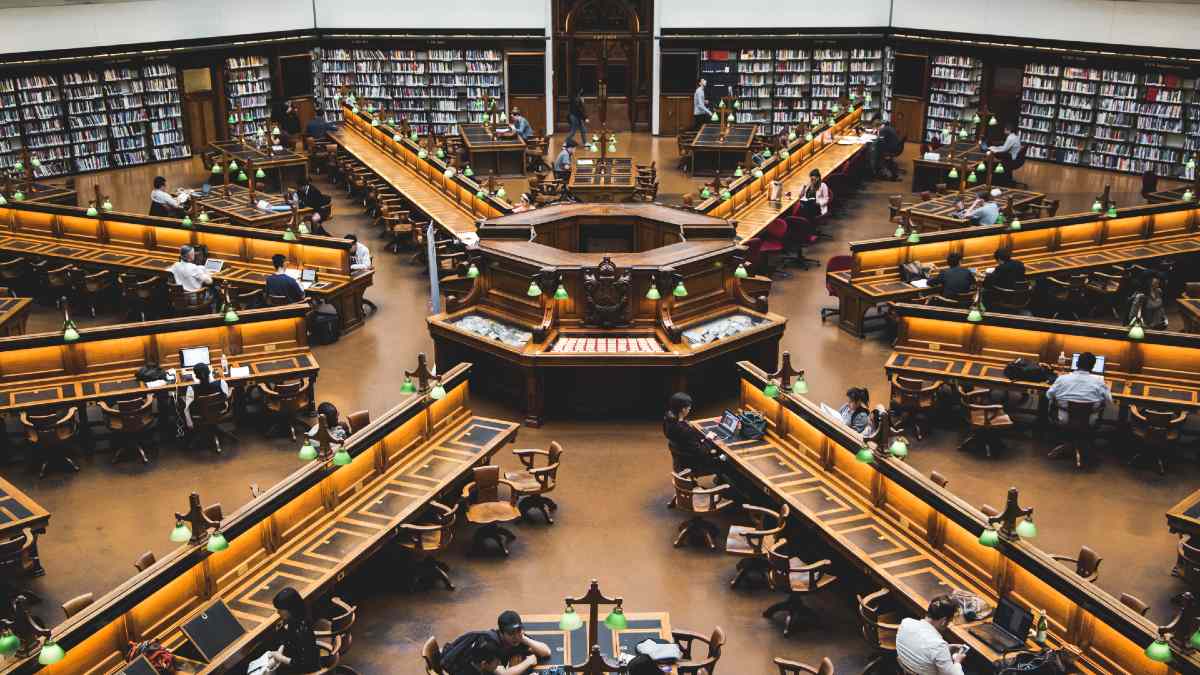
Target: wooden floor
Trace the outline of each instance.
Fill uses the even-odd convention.
[[[562,597],[584,593],[589,580],[598,577],[606,594],[623,596],[627,612],[669,611],[673,626],[706,633],[719,624],[729,637],[720,672],[735,675],[768,673],[772,655],[815,663],[828,654],[841,672],[859,672],[870,655],[858,632],[854,593],[872,589],[847,566],[834,592],[812,603],[826,619],[788,639],[759,613],[782,596],[764,589],[730,590],[736,559],[725,554],[670,546],[681,517],[664,507],[670,488],[670,462],[655,409],[630,419],[549,419],[542,429],[521,429],[516,448],[543,447],[557,439],[564,447],[556,524],[519,523],[511,558],[475,558],[465,554],[472,530],[465,522],[454,547],[444,556],[458,590],[408,592],[402,578],[399,553],[387,551],[345,582],[339,592],[361,607],[348,664],[365,674],[419,672],[420,643],[431,634],[445,642],[464,630],[491,628],[498,611],[511,607],[528,614],[562,612]],[[47,575],[28,584],[45,599],[36,612],[52,624],[63,619],[58,604],[83,592],[103,593],[129,578],[142,551],[167,552],[173,512],[186,508],[188,492],[198,490],[204,503],[220,502],[227,514],[250,499],[250,485],[269,486],[298,467],[297,446],[285,438],[266,438],[259,429],[242,428],[221,457],[164,445],[146,467],[134,461],[111,465],[107,450],[83,459],[79,474],[54,473],[41,480],[21,462],[22,444],[13,444],[3,475],[53,513],[40,549]],[[992,459],[956,450],[963,430],[948,422],[910,450],[909,462],[924,472],[935,469],[949,478],[949,489],[972,503],[1001,504],[1010,485],[1021,489],[1022,503],[1037,508],[1040,547],[1058,553],[1074,553],[1085,543],[1104,556],[1098,584],[1112,593],[1130,592],[1151,604],[1150,618],[1163,624],[1174,615],[1170,597],[1184,588],[1170,573],[1176,539],[1167,531],[1163,512],[1200,484],[1195,447],[1183,444],[1165,477],[1123,465],[1118,459],[1124,439],[1110,439],[1112,451],[1101,446],[1097,463],[1081,472],[1044,456],[1056,439],[1027,432],[1010,437],[1007,451]],[[362,329],[314,351],[323,368],[316,385],[318,399],[332,401],[344,413],[364,408],[377,415],[397,402],[404,371],[415,367],[417,352],[433,353],[427,327],[429,281],[424,270],[409,263],[410,254],[388,254],[360,210],[318,177],[319,187],[335,196],[333,235],[357,233],[375,254],[375,284],[367,294],[380,308]],[[883,368],[891,346],[877,337],[854,339],[818,317],[818,308],[831,306],[821,269],[813,269],[776,282],[770,297],[771,310],[790,318],[781,345],[806,372],[812,399],[839,406],[849,386],[866,386],[876,402],[888,394]],[[1064,200],[1064,210],[1084,210],[1108,181],[1119,204],[1138,203],[1139,178],[1030,161],[1019,176],[1033,188]],[[846,203],[829,228],[835,238],[805,251],[823,261],[846,250],[847,242],[891,233],[886,196],[906,190],[907,183],[872,182]],[[676,140],[622,134],[618,143],[644,163],[657,159],[665,202],[701,185],[673,170]],[[145,201],[158,165],[113,177],[119,204]],[[515,402],[474,396],[474,413],[501,419],[520,419]],[[61,314],[42,306],[30,317],[30,330],[61,329]],[[732,395],[695,413],[714,416],[737,399]],[[506,471],[518,466],[504,448],[497,457]],[[96,320],[79,318],[81,326],[115,321],[111,312]],[[186,173],[196,185],[205,178],[198,165]],[[828,551],[806,540],[810,555],[823,557]],[[735,512],[718,524],[749,521]],[[171,185],[186,183],[172,173]]]

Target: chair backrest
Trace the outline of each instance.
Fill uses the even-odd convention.
[[[723,630],[720,626],[715,626],[711,635],[708,645],[708,657],[712,659],[714,664],[721,656],[723,647],[726,641],[726,636]]]
[[[134,567],[140,572],[146,570],[156,562],[156,555],[151,551],[146,551],[134,561]]]
[[[27,559],[26,552],[32,549],[34,539],[30,530],[26,529],[23,533],[7,540],[0,540],[0,573],[12,570],[23,570]]]
[[[675,492],[675,507],[686,511],[691,511],[693,507],[693,495],[695,491],[699,486],[688,469],[683,469],[682,471],[672,472],[673,484]]]
[[[1178,428],[1181,427],[1186,415],[1182,416],[1177,411],[1149,409],[1131,405],[1131,423],[1134,428],[1143,432],[1147,440],[1157,440],[1161,441],[1172,440],[1178,437]]]
[[[832,661],[827,657],[823,657],[818,667],[814,667],[809,665],[794,661],[787,660],[780,658],[775,658],[774,662],[779,670],[779,675],[835,675],[835,670]]]
[[[788,229],[788,222],[780,218],[776,218],[766,227],[763,236],[767,239],[772,239],[777,241],[781,241],[786,237]]]
[[[482,503],[499,501],[499,488],[500,468],[494,464],[475,468],[473,472],[476,492],[476,503]]]
[[[441,665],[441,651],[436,638],[431,636],[427,639],[422,648],[422,655],[424,662],[426,675],[444,675]]]
[[[358,410],[347,415],[347,424],[349,428],[349,433],[352,434],[366,427],[370,422],[370,415],[369,410]]]
[[[210,392],[197,394],[192,402],[190,410],[193,422],[199,424],[215,424],[221,421],[224,416],[230,409],[230,401],[219,388]]]
[[[11,281],[19,279],[29,273],[30,269],[29,262],[23,257],[15,257],[7,260],[0,261],[0,278]]]
[[[1000,515],[1000,511],[994,507],[988,504],[984,504],[980,506],[981,513],[990,518],[993,518]]]
[[[1121,593],[1120,598],[1121,603],[1132,609],[1140,615],[1145,616],[1149,609],[1149,605],[1138,598],[1137,597],[1127,593]]]
[[[857,595],[859,612],[861,623],[861,633],[865,641],[872,647],[876,649],[886,648],[891,649],[894,644],[898,625],[884,620],[884,616],[891,612],[890,601],[890,589],[884,588],[865,596]]]
[[[1200,566],[1200,547],[1197,547],[1190,536],[1188,537],[1181,537],[1179,541],[1179,553],[1184,560],[1195,566]]]
[[[1027,280],[1018,286],[1013,288],[994,286],[989,289],[989,300],[992,305],[998,308],[1023,309],[1030,304],[1032,296],[1032,287]]]
[[[94,602],[94,593],[88,592],[75,597],[63,603],[61,606],[66,618],[70,618],[75,615]]]
[[[1069,429],[1076,430],[1085,430],[1090,428],[1090,417],[1096,408],[1095,404],[1088,402],[1084,402],[1068,401],[1066,406],[1068,417],[1066,425]]]
[[[138,396],[116,400],[115,407],[101,406],[106,424],[110,429],[118,429],[123,432],[132,433],[141,431],[153,424],[155,416],[153,411],[154,397],[152,393],[144,396]],[[112,410],[116,411],[116,415],[112,415]]]
[[[1076,566],[1076,573],[1082,577],[1089,577],[1096,573],[1103,559],[1092,549],[1084,544],[1079,551]]]
[[[265,304],[265,290],[262,288],[255,288],[247,290],[234,290],[231,295],[231,301],[237,309],[248,309],[258,307]]]
[[[266,304],[269,306],[282,306],[291,304],[291,300],[285,295],[271,294],[266,294]]]
[[[65,410],[60,409],[43,412],[33,412],[23,413],[20,418],[22,423],[26,428],[27,438],[35,444],[51,444],[71,440],[78,433],[78,410],[75,406]]]
[[[203,515],[210,520],[218,522],[223,521],[223,513],[221,503],[215,503],[203,508]]]
[[[910,378],[895,373],[892,380],[893,392],[899,397],[901,406],[914,407],[920,407],[932,405],[933,391],[924,391],[927,383],[919,378]]]
[[[269,409],[275,412],[295,412],[307,404],[307,394],[310,382],[309,378],[301,378],[274,383],[270,386],[259,386],[264,398],[264,402]]]
[[[324,617],[328,624],[328,631],[335,635],[342,635],[348,633],[353,626],[356,620],[356,613],[357,607],[350,605],[337,596],[330,598],[329,605],[331,609],[328,616]]]

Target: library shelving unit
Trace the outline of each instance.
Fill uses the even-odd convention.
[[[1054,151],[1054,136],[1053,132],[1058,100],[1058,91],[1060,68],[1056,65],[1031,63],[1025,66],[1022,84],[1022,94],[1018,124],[1018,131],[1022,144],[1027,147],[1027,157],[1037,159],[1049,159]]]
[[[340,122],[342,118],[341,107],[338,103],[338,95],[343,87],[354,87],[354,63],[349,50],[338,48],[315,48],[313,52],[312,65],[314,73],[314,91],[321,101],[323,115],[328,122]]]
[[[16,89],[16,82],[14,78],[0,78],[0,169],[10,168],[19,159],[22,146],[20,123],[20,110]]]
[[[882,94],[883,98],[882,111],[882,115],[884,119],[891,120],[892,116],[892,102],[895,61],[895,51],[893,47],[889,46],[884,49],[885,55],[883,73],[883,85]]]
[[[810,112],[826,113],[831,111],[834,105],[840,105],[839,100],[844,94],[848,93],[846,89],[848,68],[847,57],[850,50],[838,48],[815,48],[812,53],[810,79]]]
[[[83,172],[110,168],[110,150],[109,127],[106,102],[99,74],[95,71],[86,70],[64,73],[62,77],[62,96],[65,101],[74,172]]]
[[[191,148],[186,144],[183,125],[182,107],[177,69],[173,64],[162,62],[146,63],[142,69],[144,94],[143,98],[148,112],[150,145],[153,160],[158,161],[191,157]]]
[[[704,50],[701,55],[700,76],[707,81],[706,96],[711,106],[716,106],[723,95],[736,95],[739,79],[737,50]]]
[[[738,106],[735,117],[737,123],[756,123],[767,127],[772,123],[774,74],[771,49],[741,49],[737,59],[738,80],[734,90],[734,96]]]
[[[1109,69],[1103,69],[1101,73],[1099,90],[1097,94],[1096,119],[1092,143],[1086,160],[1087,165],[1097,168],[1124,171],[1131,170],[1132,141],[1136,125],[1139,94],[1137,72]]]
[[[16,77],[18,103],[20,104],[24,141],[30,152],[31,159],[36,159],[41,164],[33,169],[35,177],[61,176],[71,172],[71,149],[64,119],[63,108],[57,80],[52,75],[34,73]]]
[[[884,50],[879,48],[854,48],[849,50],[849,78],[847,83],[850,91],[857,94],[861,85],[864,96],[860,103],[864,108],[863,119],[868,120],[880,113],[890,96],[885,96],[884,74],[885,68]],[[887,88],[891,89],[889,80]]]
[[[269,62],[266,57],[252,55],[227,58],[225,63],[227,106],[230,114],[239,116],[240,125],[228,124],[230,137],[251,140],[255,139],[260,131],[267,132],[270,113],[268,100],[271,93],[271,84]]]
[[[451,51],[461,54],[466,66],[466,74],[462,77],[466,91],[459,93],[460,113],[458,121],[483,121],[484,111],[483,97],[485,94],[495,100],[503,102],[503,55],[500,50],[488,49],[468,49],[464,50],[431,50],[431,58],[435,52]],[[441,131],[436,128],[444,122],[432,120],[436,133],[458,134],[457,124],[453,123],[449,130]],[[462,99],[465,92],[466,98],[464,106]]]
[[[805,49],[789,49],[775,49],[774,58],[775,81],[774,92],[773,133],[779,133],[791,126],[809,122],[810,51]]]
[[[1095,135],[1095,123],[1097,118],[1096,101],[1102,75],[1099,69],[1071,66],[1063,66],[1059,83],[1058,111],[1056,115],[1053,159],[1064,164],[1083,165],[1088,161],[1088,149]]]
[[[1144,75],[1138,109],[1137,121],[1133,139],[1131,171],[1138,172],[1153,170],[1160,176],[1176,176],[1180,174],[1184,131],[1184,81],[1178,73],[1152,71]]]
[[[980,90],[982,79],[982,62],[978,59],[964,56],[938,55],[933,58],[929,88],[930,96],[926,116],[925,141],[940,139],[942,131],[954,122],[958,122],[972,135],[976,129],[972,120],[978,111]]]
[[[427,101],[427,94],[429,85],[427,52],[409,49],[391,49],[386,55],[391,65],[390,78],[390,103],[388,109],[396,120],[405,119],[421,134],[428,134],[430,129],[430,116]]]
[[[1194,180],[1196,167],[1190,169],[1186,167],[1188,161],[1195,158],[1196,154],[1200,152],[1200,86],[1187,94],[1185,107],[1186,123],[1186,133],[1183,143],[1184,156],[1182,157],[1183,169],[1180,177],[1189,180]],[[2,108],[0,108],[0,114],[2,114]]]
[[[107,68],[103,75],[109,122],[109,133],[113,164],[119,167],[139,165],[147,162],[149,158],[147,151],[147,112],[144,99],[144,84],[138,68],[122,65]]]
[[[353,49],[350,54],[354,65],[352,85],[352,89],[360,100],[360,107],[386,111],[390,110],[392,97],[391,81],[392,65],[384,51],[376,49]]]

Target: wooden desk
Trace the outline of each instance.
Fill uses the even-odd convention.
[[[1195,190],[1191,184],[1187,184],[1174,188],[1150,193],[1148,200],[1153,203],[1158,203],[1182,201],[1185,191],[1189,190],[1193,190],[1193,194],[1192,201],[1195,202],[1200,196],[1195,195]]]
[[[29,314],[32,308],[33,299],[29,298],[0,298],[0,337],[21,335],[25,333]]]
[[[211,257],[226,261],[216,278],[242,288],[261,288],[267,276],[273,272],[272,255],[285,254],[291,266],[313,268],[318,272],[318,281],[306,291],[308,295],[330,302],[337,308],[344,333],[361,326],[365,318],[362,297],[373,282],[373,270],[350,271],[352,242],[338,238],[298,234],[295,242],[284,241],[279,234],[259,229],[212,223],[183,226],[178,219],[113,212],[90,218],[82,208],[27,203],[17,206],[0,207],[0,252],[84,264],[108,269],[165,275],[177,258],[181,245],[205,245]]]
[[[1167,524],[1170,531],[1181,535],[1193,537],[1193,541],[1200,541],[1196,536],[1200,534],[1200,490],[1197,490],[1170,508],[1166,513]]]
[[[281,191],[286,186],[295,186],[308,177],[308,155],[287,149],[271,152],[264,151],[237,140],[214,141],[208,145],[208,151],[221,154],[221,163],[225,164],[233,157],[243,169],[262,169],[269,174],[275,173]]]
[[[37,544],[38,537],[45,533],[51,514],[42,506],[6,480],[0,477],[0,540],[6,541],[21,536],[24,530],[29,529],[33,534],[34,539],[32,551],[32,576],[42,576],[44,571],[38,555]]]
[[[966,322],[967,310],[919,305],[897,304],[898,330],[893,352],[884,366],[887,372],[929,379],[935,378],[994,387],[1046,392],[1050,383],[1012,380],[1004,375],[1004,367],[1016,358],[1056,365],[1059,356],[1087,352],[1106,357],[1104,377],[1114,398],[1122,407],[1132,404],[1160,409],[1200,409],[1200,336],[1149,330],[1142,341],[1129,340],[1126,327],[1001,314],[987,312],[980,323]]]
[[[535,672],[547,670],[555,666],[583,664],[591,654],[588,645],[588,618],[585,607],[578,609],[584,625],[573,631],[564,631],[559,628],[560,614],[522,614],[525,634],[546,644],[550,648],[551,657],[547,662],[536,666]],[[597,644],[601,645],[601,654],[612,660],[622,653],[637,655],[636,645],[646,639],[651,638],[673,642],[672,631],[669,614],[664,612],[625,612],[628,628],[618,631],[612,630],[602,622],[597,626],[598,632]],[[673,674],[679,672],[673,666],[668,672]]]
[[[1118,264],[1200,253],[1200,207],[1178,203],[1121,208],[1114,219],[1090,212],[1023,221],[1021,231],[1012,231],[1007,224],[926,233],[916,245],[894,237],[850,243],[852,269],[827,274],[827,282],[839,296],[839,328],[857,336],[863,336],[863,321],[868,310],[885,301],[902,302],[931,292],[900,281],[898,267],[901,262],[916,261],[944,266],[948,254],[953,251],[963,254],[962,266],[985,268],[994,265],[994,251],[1004,247],[1025,264],[1027,276],[1033,279],[1053,274],[1103,269]]]
[[[477,123],[459,123],[460,135],[469,154],[470,164],[478,176],[485,176],[493,172],[499,176],[521,176],[525,174],[525,157],[526,143],[520,136],[514,133],[511,137],[498,137],[491,133],[483,124]]]
[[[985,185],[979,185],[965,191],[962,195],[956,192],[913,204],[907,211],[911,224],[923,226],[919,230],[933,229],[938,230],[970,227],[973,223],[969,218],[956,215],[959,209],[956,204],[960,199],[963,203],[963,208],[969,208],[975,199],[992,189]],[[993,186],[1002,192],[995,199],[1002,213],[1011,200],[1013,209],[1019,212],[1024,207],[1030,204],[1040,202],[1045,199],[1046,194],[999,186]]]
[[[207,315],[79,329],[80,340],[65,345],[59,332],[0,338],[0,412],[13,414],[35,408],[80,404],[182,388],[190,382],[179,381],[153,390],[135,377],[137,370],[152,360],[164,368],[179,368],[179,349],[208,346],[214,367],[225,353],[232,367],[249,366],[250,376],[229,381],[244,384],[302,376],[317,376],[319,365],[308,347],[304,305],[240,311],[238,323],[226,324],[222,314]]]
[[[947,146],[942,146],[936,151],[941,155],[939,160],[927,160],[920,156],[914,157],[912,167],[912,192],[918,192],[934,190],[938,184],[945,184],[954,180],[947,177],[950,170],[956,167],[960,169],[964,159],[969,163],[969,168],[975,166],[986,158],[986,151],[981,150],[978,142],[969,140],[955,142]]]
[[[1200,299],[1196,298],[1181,297],[1176,299],[1183,323],[1182,331],[1190,333],[1200,333]]]
[[[73,184],[73,180],[68,179],[68,185],[64,186],[38,182],[33,182],[31,190],[25,192],[23,202],[28,203],[42,203],[72,206],[77,206],[77,192]],[[7,196],[10,202],[14,201],[11,192]],[[14,182],[13,192],[17,186]]]
[[[691,176],[713,176],[719,174],[731,176],[739,164],[748,170],[751,166],[750,149],[755,139],[758,128],[758,124],[731,124],[726,131],[720,124],[705,124],[701,128],[690,145],[692,156]]]
[[[467,407],[467,364],[443,374],[447,397],[435,402],[414,394],[344,442],[354,461],[343,467],[312,461],[226,518],[220,529],[231,544],[225,552],[209,553],[203,545],[182,545],[53,630],[53,637],[68,653],[60,663],[40,670],[35,657],[0,666],[0,672],[54,675],[100,675],[120,668],[130,640],[156,639],[177,650],[184,642],[180,627],[206,605],[220,598],[248,631],[199,671],[206,674],[232,671],[269,646],[278,619],[271,600],[282,587],[293,586],[311,603],[326,593],[346,575],[393,540],[400,524],[418,518],[431,500],[460,491],[474,466],[485,464],[502,445],[516,438],[517,423],[473,416]]]
[[[208,196],[201,196],[197,193],[195,197],[201,207],[233,224],[244,227],[281,231],[287,228],[292,219],[292,211],[264,212],[253,205],[262,200],[266,200],[273,206],[284,206],[288,204],[284,196],[255,190],[253,202],[251,202],[249,188],[232,184],[227,186],[214,187]],[[313,209],[307,208],[300,209],[300,217],[304,218],[311,215]]]
[[[626,157],[587,157],[575,159],[568,183],[568,190],[581,202],[617,202],[630,201],[637,187],[637,171],[632,158]]]
[[[958,588],[968,590],[993,605],[1004,595],[1027,608],[1047,609],[1051,646],[1061,645],[1077,654],[1075,669],[1084,673],[1156,674],[1200,672],[1200,658],[1194,652],[1176,653],[1170,667],[1147,660],[1142,650],[1157,637],[1156,625],[1121,604],[1118,599],[1074,574],[1074,570],[1056,562],[1030,541],[1001,540],[995,549],[977,543],[986,521],[981,511],[933,482],[912,467],[892,457],[880,458],[870,465],[856,461],[855,454],[862,445],[862,436],[826,416],[809,400],[788,393],[771,400],[760,393],[769,379],[765,372],[745,362],[739,365],[741,405],[762,411],[769,424],[764,440],[720,443],[731,466],[759,486],[771,501],[790,504],[794,518],[803,519],[847,560],[892,591],[912,612],[922,612],[932,598]],[[950,630],[956,640],[966,643],[992,661],[997,656],[967,632],[968,624],[956,624]],[[695,422],[702,431],[710,430],[717,422],[716,418]]]

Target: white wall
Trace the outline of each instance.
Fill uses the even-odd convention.
[[[727,27],[731,30],[738,28],[824,28],[855,27],[874,28],[887,26],[889,18],[890,0],[736,0],[732,1],[710,0],[658,0],[655,6],[661,5],[662,28],[716,28]]]
[[[315,0],[317,25],[323,29],[391,29],[400,34],[407,29],[469,29],[474,28],[503,29],[543,29],[549,24],[548,3],[543,0],[431,0],[424,2],[417,0]]]
[[[242,34],[313,29],[313,14],[311,0],[270,0],[263,2],[240,0],[148,0],[140,2],[112,3],[1,9],[0,16],[3,38],[0,42],[0,53],[87,48],[151,42],[164,42]]]

